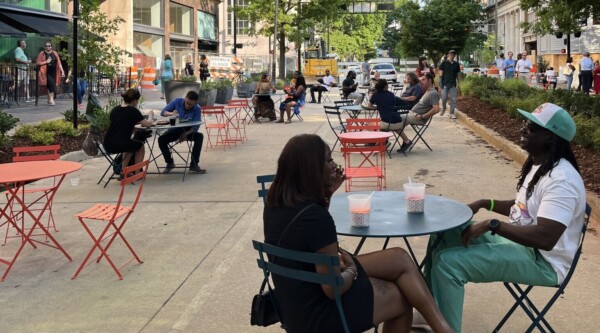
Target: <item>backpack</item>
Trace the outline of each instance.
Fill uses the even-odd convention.
[[[95,157],[99,153],[97,144],[95,143],[101,141],[101,135],[99,129],[95,126],[91,126],[89,131],[86,136],[82,145],[82,150],[89,156]]]

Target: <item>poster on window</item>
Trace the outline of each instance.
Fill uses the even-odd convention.
[[[200,11],[198,13],[198,38],[210,40],[216,40],[215,17],[216,16]]]

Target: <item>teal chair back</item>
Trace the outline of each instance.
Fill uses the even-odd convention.
[[[261,176],[257,176],[257,183],[261,185],[261,187],[258,191],[258,196],[262,198],[263,198],[263,202],[266,202],[266,197],[268,192],[268,188],[267,183],[269,183],[273,182],[275,175],[259,175]]]
[[[350,333],[342,306],[340,290],[344,284],[344,280],[342,276],[336,274],[335,268],[340,266],[340,261],[338,256],[331,256],[323,254],[303,252],[286,249],[272,245],[263,243],[253,240],[253,247],[259,252],[259,257],[257,260],[258,266],[263,270],[264,276],[268,279],[270,274],[274,274],[291,279],[312,283],[331,286],[334,291],[334,296],[343,326],[346,333]],[[324,274],[281,266],[267,260],[267,254],[273,258],[278,258],[310,264],[327,266],[328,273]],[[285,314],[278,310],[277,313],[281,314],[281,322],[285,325]],[[279,304],[275,298],[274,305]],[[294,314],[287,314],[288,316]]]

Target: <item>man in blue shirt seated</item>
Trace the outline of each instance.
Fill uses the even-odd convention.
[[[181,142],[182,140],[193,141],[192,158],[190,163],[189,170],[201,174],[205,174],[207,170],[199,168],[199,162],[203,139],[203,134],[198,131],[199,125],[193,126],[171,128],[161,135],[158,140],[160,149],[166,163],[163,173],[170,173],[175,166],[168,144],[175,141]],[[161,112],[161,116],[166,117],[179,117],[180,121],[201,121],[201,109],[197,102],[199,95],[194,91],[189,91],[184,98],[177,98],[170,102]]]

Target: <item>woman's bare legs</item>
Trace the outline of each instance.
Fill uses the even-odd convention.
[[[451,328],[437,306],[422,276],[417,267],[407,252],[400,248],[392,248],[357,256],[358,259],[369,277],[394,283],[407,304],[407,306],[401,303],[384,303],[384,306],[396,308],[397,318],[388,317],[387,320],[392,319],[394,324],[398,321],[402,320],[403,324],[405,319],[410,317],[409,326],[412,321],[412,311],[406,315],[406,308],[415,307],[424,317],[432,328],[436,333],[447,332],[453,332]],[[377,319],[386,322],[386,318],[382,318],[382,314],[384,310],[377,306],[378,301],[376,298],[374,308],[374,322],[378,323]],[[380,285],[373,284],[374,291]],[[381,297],[376,291],[375,297]]]
[[[124,168],[128,166],[131,159],[134,154],[135,153],[125,152],[124,152],[122,156],[121,174],[124,178],[125,176],[123,173]],[[137,152],[136,153],[137,155]]]
[[[296,102],[292,101],[288,103],[287,102],[285,109],[287,116],[287,122],[291,122],[291,114],[292,110],[296,104]]]
[[[383,333],[394,332],[404,332],[409,333],[412,325],[412,307],[408,302],[394,282],[374,278],[370,278],[373,289],[374,296],[373,317],[373,322],[376,324],[383,323]]]
[[[135,162],[138,163],[143,161],[144,160],[145,152],[145,148],[143,144],[142,147],[136,151],[135,156]],[[141,170],[135,170],[135,173],[137,173]]]

